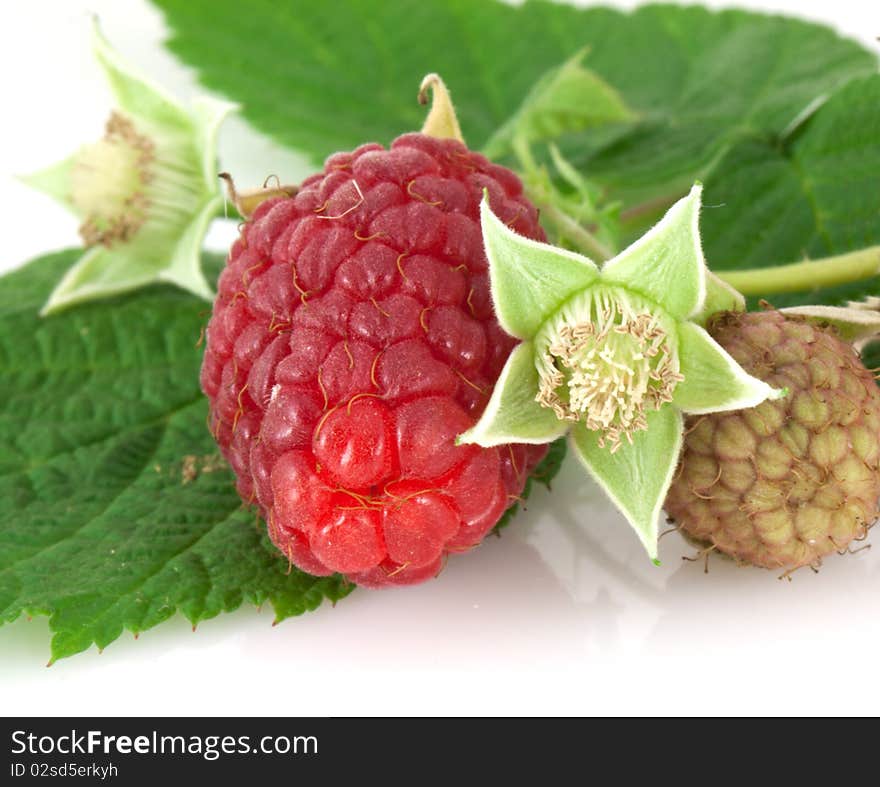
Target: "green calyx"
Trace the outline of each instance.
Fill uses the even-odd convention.
[[[717,310],[743,308],[743,297],[708,272],[700,247],[698,227],[701,187],[697,185],[648,233],[600,268],[585,256],[520,237],[496,218],[485,199],[482,206],[482,224],[494,304],[502,328],[523,341],[509,357],[481,419],[459,441],[489,446],[510,442],[544,443],[568,433],[574,453],[629,520],[652,558],[656,558],[659,512],[677,462],[682,436],[682,413],[702,413],[745,408],[784,394],[746,373],[701,326]]]
[[[83,301],[106,297],[159,281],[171,282],[206,299],[213,295],[200,267],[201,244],[208,227],[223,202],[217,177],[216,137],[220,124],[235,105],[203,97],[195,100],[189,111],[126,64],[103,37],[96,23],[94,29],[94,53],[108,80],[116,101],[101,141],[85,145],[67,159],[22,179],[53,197],[80,219],[80,233],[85,251],[52,292],[41,312],[46,315]]]

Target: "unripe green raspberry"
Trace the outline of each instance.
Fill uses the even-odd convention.
[[[707,330],[749,373],[777,388],[787,388],[790,395],[743,410],[689,418],[679,469],[664,506],[686,536],[750,565],[789,571],[806,565],[817,566],[825,555],[847,549],[853,540],[862,540],[878,515],[880,489],[880,390],[852,347],[829,330],[774,310],[756,313],[722,313],[712,320]]]

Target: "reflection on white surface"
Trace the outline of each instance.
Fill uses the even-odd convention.
[[[451,561],[439,579],[411,589],[356,592],[341,602],[272,628],[270,610],[244,610],[202,623],[195,635],[180,616],[135,640],[127,633],[100,656],[93,650],[45,669],[49,638],[45,621],[19,622],[0,630],[0,646],[4,654],[4,708],[10,713],[77,713],[88,707],[102,713],[260,713],[279,714],[398,713],[645,713],[870,712],[880,697],[875,683],[859,684],[863,664],[880,642],[880,549],[829,559],[820,573],[798,572],[791,583],[778,581],[773,572],[737,568],[731,561],[711,559],[707,576],[702,564],[681,561],[694,552],[675,532],[661,541],[662,567],[653,566],[623,520],[584,477],[575,461],[567,461],[550,495],[540,489],[501,537]],[[856,684],[848,691],[835,690],[837,676]]]

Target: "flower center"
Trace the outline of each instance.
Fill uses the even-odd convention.
[[[71,199],[84,220],[78,230],[86,246],[101,244],[109,247],[115,243],[129,241],[144,223],[150,203],[144,189],[152,179],[151,166],[154,159],[154,146],[150,139],[138,133],[133,124],[128,118],[114,112],[107,121],[104,137],[98,142],[83,148],[76,156],[71,171]]]
[[[667,329],[668,321],[656,308],[617,288],[593,288],[561,312],[541,333],[538,360],[541,385],[536,399],[541,405],[553,409],[559,419],[583,422],[588,429],[601,432],[598,444],[615,452],[625,438],[631,445],[633,432],[647,428],[646,413],[671,401],[674,388],[683,378],[680,373],[675,338]]]

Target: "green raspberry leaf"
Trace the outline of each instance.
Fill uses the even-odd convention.
[[[486,253],[490,266],[490,278],[493,302],[499,322],[506,331],[517,338],[527,339],[534,337],[543,322],[556,311],[567,298],[587,287],[598,278],[598,269],[592,261],[576,253],[535,241],[515,233],[495,216],[485,198],[481,205],[481,222]]]
[[[559,471],[567,451],[566,440],[562,439],[558,439],[550,445],[546,456],[537,466],[533,471],[529,479],[528,486],[532,483],[539,483],[546,488],[550,489],[553,480]]]
[[[536,400],[539,384],[539,378],[534,356],[535,351],[532,341],[527,341],[520,344],[512,351],[496,383],[491,397],[478,423],[471,429],[459,436],[458,443],[473,443],[486,447],[501,445],[514,442],[541,444],[553,441],[564,435],[569,425],[558,419],[553,411],[540,405]]]
[[[739,143],[724,157],[706,183],[705,203],[719,206],[702,214],[703,245],[710,265],[739,289],[752,281],[759,286],[749,290],[778,307],[819,303],[838,305],[880,292],[880,276],[847,282],[844,273],[851,268],[857,272],[880,267],[880,185],[880,74],[855,80],[832,96],[782,144],[760,140]],[[793,269],[774,268],[754,277],[744,271],[846,254],[818,272],[806,264]],[[786,285],[792,285],[801,292],[788,294]],[[802,289],[812,281],[814,289]]]
[[[618,284],[643,295],[661,306],[676,319],[686,319],[701,310],[706,296],[706,267],[700,243],[699,220],[701,185],[694,185],[688,196],[678,201],[651,230],[603,267],[602,278],[604,282]]]
[[[326,598],[335,602],[351,590],[339,577],[313,578],[291,567],[268,540],[264,526],[242,507],[231,476],[206,427],[207,403],[197,385],[202,351],[195,346],[206,317],[204,301],[168,286],[155,286],[117,300],[81,306],[64,314],[42,319],[36,313],[60,274],[79,254],[73,250],[43,257],[0,279],[0,496],[6,503],[0,511],[0,623],[13,621],[22,614],[49,616],[53,661],[96,645],[101,649],[127,630],[137,634],[180,612],[194,624],[246,603],[272,603],[277,621],[315,608]]]
[[[631,524],[651,557],[656,561],[659,515],[675,470],[681,445],[683,427],[681,413],[673,407],[665,407],[647,414],[648,428],[634,433],[631,444],[624,440],[614,453],[599,445],[597,432],[588,430],[580,423],[574,426],[570,433],[572,451]]]
[[[625,104],[619,93],[592,71],[582,65],[586,51],[581,51],[563,65],[551,70],[536,83],[513,116],[492,136],[483,149],[484,154],[493,159],[511,153],[514,140],[530,143],[557,138],[563,134],[583,131],[598,126],[633,121],[636,116]]]
[[[667,196],[658,213],[708,172],[713,162],[740,138],[781,135],[816,101],[853,77],[877,72],[877,56],[826,28],[803,21],[737,11],[711,12],[703,8],[647,5],[630,12],[531,1],[516,5],[495,0],[346,0],[334,3],[297,3],[295,13],[285,2],[249,4],[245,13],[240,0],[155,0],[170,29],[169,49],[195,68],[203,84],[241,103],[246,119],[278,141],[307,154],[315,164],[334,151],[349,149],[366,141],[388,142],[398,134],[419,129],[425,116],[414,100],[420,77],[438,71],[452,91],[464,135],[472,147],[479,148],[516,112],[539,79],[584,48],[589,48],[588,69],[617,93],[638,121],[602,125],[565,135],[562,153],[625,208]]]

